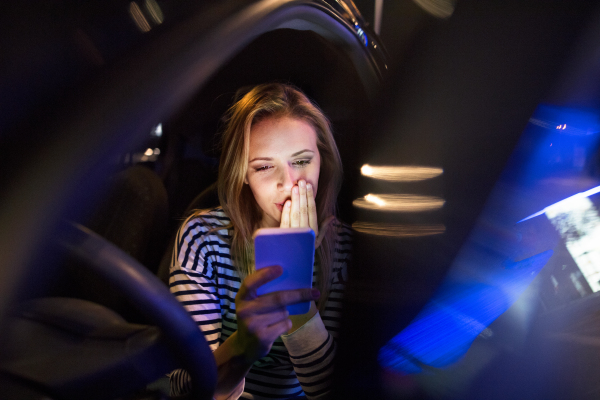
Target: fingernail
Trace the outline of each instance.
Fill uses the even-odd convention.
[[[285,205],[288,209],[291,205],[291,201],[287,200],[289,201],[286,201]]]
[[[318,299],[320,296],[320,291],[317,289],[312,289],[311,292],[311,294],[314,299]]]
[[[301,180],[300,182],[299,180],[299,186],[301,187],[305,187],[306,184],[305,181]]]
[[[312,185],[309,183],[307,183],[306,188],[307,186],[307,190],[312,190]]]
[[[296,185],[293,189],[294,194],[297,194],[298,192],[298,188]]]

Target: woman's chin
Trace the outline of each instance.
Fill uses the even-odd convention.
[[[263,218],[260,224],[261,229],[262,228],[271,228],[280,227],[281,221],[281,215],[279,212],[279,215],[275,216],[269,216],[265,218]]]

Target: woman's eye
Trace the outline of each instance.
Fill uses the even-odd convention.
[[[294,166],[301,168],[308,166],[310,164],[311,160],[298,160],[293,163]]]
[[[256,170],[254,171],[258,172],[265,171],[272,167],[270,166],[261,166],[254,169]]]

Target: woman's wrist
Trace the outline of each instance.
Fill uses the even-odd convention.
[[[243,391],[244,379],[246,375],[253,363],[247,356],[240,341],[236,331],[217,348],[213,353],[217,364],[218,378],[215,394],[215,399],[228,399],[234,394],[241,390]]]
[[[301,327],[307,322],[313,318],[316,314],[318,310],[314,301],[312,301],[311,306],[309,310],[306,314],[297,315],[293,315],[289,317],[292,322],[292,326],[290,330],[286,331],[288,335],[294,332]]]
[[[311,351],[318,347],[327,340],[329,334],[318,312],[312,318],[293,333],[282,335],[282,340],[290,355],[295,356],[303,355],[310,351]]]
[[[248,350],[246,345],[243,341],[238,334],[238,331],[236,331],[226,340],[231,350],[231,357],[241,364],[245,366],[249,367],[257,360],[252,353]]]

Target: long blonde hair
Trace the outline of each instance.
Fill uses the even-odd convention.
[[[222,152],[219,165],[218,184],[218,194],[221,207],[230,219],[232,231],[231,242],[231,253],[236,268],[242,279],[254,271],[252,235],[259,226],[262,213],[248,185],[244,184],[248,166],[250,133],[252,125],[267,118],[288,117],[305,121],[311,125],[316,133],[321,163],[316,201],[319,226],[326,220],[336,216],[336,203],[342,180],[342,165],[339,153],[332,134],[330,123],[321,110],[314,104],[299,90],[289,85],[277,83],[257,85],[232,106],[226,116],[226,124],[222,138]],[[337,223],[333,223],[326,231],[316,254],[319,269],[318,278],[318,287],[322,294],[318,304],[322,312],[330,289],[335,247],[336,230]]]

